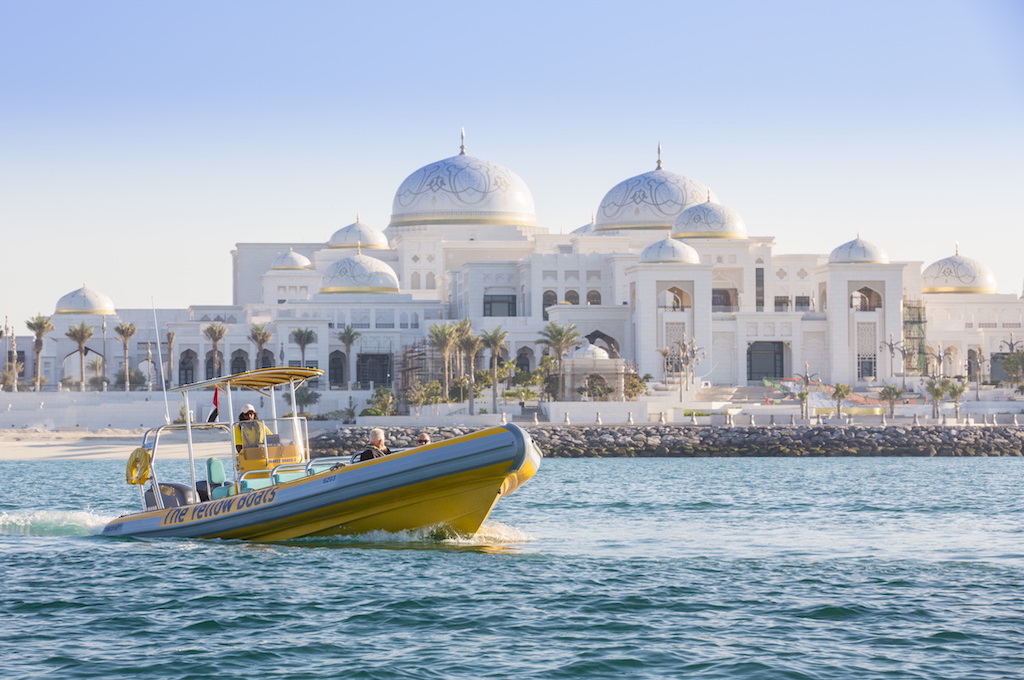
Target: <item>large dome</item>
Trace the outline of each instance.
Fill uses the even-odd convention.
[[[954,255],[935,262],[926,268],[922,275],[922,293],[993,294],[997,292],[997,285],[994,276],[986,266],[976,260],[961,256],[957,250]]]
[[[666,238],[648,245],[642,252],[640,256],[640,262],[646,263],[701,264],[698,252],[692,247],[673,238]]]
[[[116,313],[112,299],[100,292],[91,289],[83,284],[83,287],[61,297],[56,304],[55,314],[104,315],[115,315]]]
[[[359,248],[372,250],[389,249],[390,247],[387,238],[382,231],[360,222],[357,216],[357,221],[340,229],[333,234],[327,243],[330,248]]]
[[[745,239],[748,235],[745,223],[740,215],[732,209],[712,201],[710,195],[705,201],[689,207],[682,211],[676,220],[673,229],[673,238]]]
[[[673,230],[677,216],[684,210],[707,199],[717,200],[708,187],[699,182],[663,169],[659,151],[659,158],[656,169],[624,180],[611,189],[604,197],[597,211],[595,231],[609,231],[623,229],[656,229]]]
[[[272,270],[299,270],[310,269],[312,265],[310,260],[302,254],[294,252],[293,248],[278,255],[273,261],[270,268]]]
[[[387,264],[374,258],[359,253],[342,258],[329,266],[323,275],[320,293],[395,293],[399,292],[398,278],[392,268]]]
[[[864,240],[859,235],[854,240],[844,243],[833,250],[829,257],[829,263],[834,264],[854,263],[877,264],[889,264],[889,259],[884,250],[874,244]]]
[[[533,197],[525,182],[513,172],[501,166],[466,154],[464,144],[459,155],[444,159],[423,167],[408,176],[395,194],[390,227],[442,224],[453,225],[497,225],[536,226],[536,218]]]

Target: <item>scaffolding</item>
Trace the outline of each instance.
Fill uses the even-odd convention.
[[[904,347],[911,349],[915,352],[914,356],[906,359],[904,365],[904,373],[908,375],[922,375],[927,373],[926,320],[926,313],[923,301],[903,300],[903,337]]]

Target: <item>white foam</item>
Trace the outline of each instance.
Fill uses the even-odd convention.
[[[85,536],[99,533],[102,529],[113,517],[99,515],[86,510],[72,511],[40,510],[27,510],[25,511],[0,512],[0,534],[11,535],[42,536]]]

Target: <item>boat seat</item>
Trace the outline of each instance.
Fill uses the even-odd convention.
[[[235,485],[233,484],[226,484],[212,489],[210,495],[211,499],[219,499],[234,495]]]
[[[274,484],[278,484],[303,478],[307,474],[302,470],[297,470],[295,471],[286,471],[274,474],[273,477]]]
[[[256,478],[251,478],[243,480],[240,484],[240,492],[244,492],[256,489],[266,488],[272,485],[272,480],[268,477],[258,477]]]
[[[213,458],[208,458],[206,462],[207,475],[206,488],[200,491],[200,497],[205,490],[208,495],[208,499],[213,499],[222,498],[230,495],[232,485],[228,486],[226,472],[224,464],[221,459]],[[198,484],[202,485],[202,481]]]

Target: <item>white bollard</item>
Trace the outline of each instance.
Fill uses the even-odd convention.
[[[570,418],[568,412],[566,412],[564,416],[564,421],[563,419],[564,424],[571,424]]]
[[[503,425],[507,424],[507,417],[505,412],[502,412],[501,417],[500,424]]]
[[[920,419],[919,414],[915,414],[914,416],[913,425],[916,426],[920,426]]]
[[[627,424],[632,425],[634,424],[634,421],[631,410],[627,416]]]
[[[600,412],[596,412],[596,418],[595,420],[596,424],[602,424],[602,420]]]
[[[534,411],[533,418],[533,422],[534,426],[539,424],[538,414]]]
[[[667,422],[665,413],[663,410],[660,414],[659,422],[660,424],[664,424]]]

